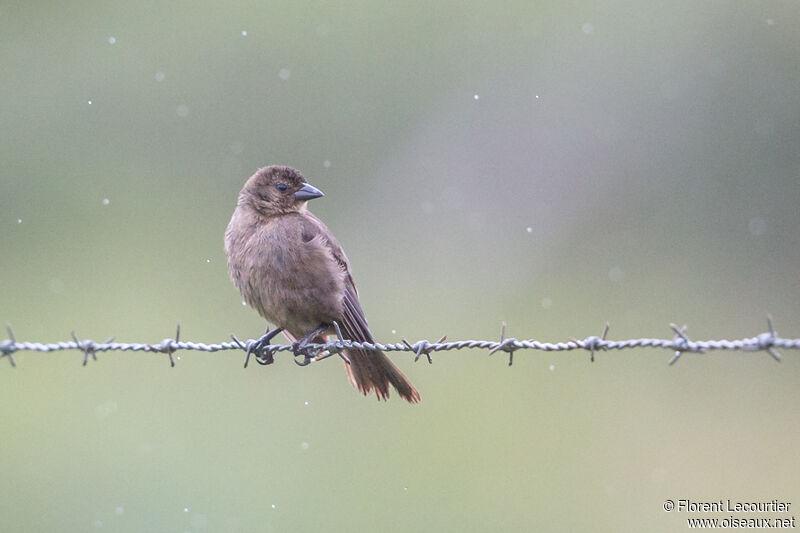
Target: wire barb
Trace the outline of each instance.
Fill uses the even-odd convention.
[[[774,328],[772,316],[769,314],[767,315],[768,333],[761,334],[758,338],[762,345],[762,349],[768,352],[776,362],[782,362],[782,355],[773,348],[775,340],[778,336]]]
[[[685,346],[690,342],[688,338],[684,332],[687,327],[686,325],[680,328],[674,323],[670,323],[669,325],[671,329],[676,333],[675,337],[673,338],[673,342],[678,342],[678,340],[682,340]],[[668,365],[674,365],[678,360],[681,356],[683,351],[682,349],[676,349],[673,357],[669,360]]]
[[[601,350],[605,351],[607,349],[605,345],[606,338],[610,327],[608,322],[606,322],[602,333],[600,337],[592,336],[586,337],[582,342],[574,338],[570,339],[579,347],[581,347],[590,351],[590,363],[595,361],[595,350]]]
[[[175,368],[175,360],[172,354],[180,348],[180,331],[181,327],[179,322],[176,329],[176,335],[174,339],[167,338],[163,339],[161,343],[157,345],[148,345],[150,351],[158,352],[167,354],[169,358],[170,366]]]
[[[344,339],[339,325],[337,321],[333,321],[332,323],[336,332],[337,340],[329,343],[332,346],[320,350],[322,351],[328,350],[327,353],[323,355],[318,355],[312,359],[315,362],[320,361],[334,355],[339,355],[342,360],[348,365],[352,364],[349,359],[343,351],[345,347],[342,341]]]
[[[13,333],[10,323],[6,323],[6,329],[9,336],[9,339],[0,343],[0,351],[2,354],[0,358],[4,357],[8,357],[11,366],[16,368],[16,363],[13,355],[15,351],[18,351],[16,340]]]
[[[251,354],[251,350],[249,348],[251,341],[246,344],[248,345],[243,345],[243,343],[233,334],[230,335],[231,338],[239,348],[246,352],[243,368],[248,368],[249,359]]]
[[[440,345],[446,341],[447,336],[445,335],[440,338],[436,343],[432,344],[426,340],[420,341],[412,345],[404,338],[401,339],[403,344],[407,347],[409,351],[415,352],[414,362],[418,361],[420,357],[424,354],[431,365],[432,363],[432,358],[430,354],[434,349],[436,345]]]
[[[685,333],[688,326],[684,324],[680,329],[675,323],[670,323],[669,326],[675,332],[675,336],[672,341],[675,351],[675,353],[668,363],[669,365],[673,365],[681,356],[685,352],[702,353],[706,353],[707,348],[697,343],[691,341]]]
[[[76,347],[84,352],[84,356],[82,366],[87,366],[89,356],[91,356],[94,361],[97,361],[96,350],[97,352],[97,344],[93,341],[89,340],[79,341],[73,329],[71,336],[76,345]],[[110,344],[115,338],[111,337],[102,344]]]
[[[508,366],[513,366],[513,361],[514,352],[521,347],[517,346],[518,342],[515,338],[505,338],[506,330],[506,323],[503,321],[501,328],[500,340],[498,344],[489,351],[489,356],[496,352],[501,350],[507,352],[509,355]]]

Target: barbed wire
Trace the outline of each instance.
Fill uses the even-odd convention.
[[[655,348],[673,351],[669,364],[673,364],[685,353],[704,353],[716,351],[766,352],[777,361],[781,361],[781,356],[777,349],[800,349],[800,338],[780,338],[773,327],[772,317],[767,317],[768,331],[752,337],[730,340],[708,340],[692,341],[686,334],[686,326],[680,327],[670,323],[674,335],[671,339],[657,338],[641,338],[615,341],[606,339],[610,327],[606,324],[601,335],[555,343],[543,342],[534,339],[522,340],[506,336],[506,324],[502,325],[499,341],[477,340],[467,340],[446,342],[446,336],[433,343],[423,339],[411,344],[403,338],[401,343],[388,344],[337,340],[321,344],[308,343],[300,354],[295,345],[259,345],[257,340],[241,341],[231,334],[232,341],[208,344],[188,341],[180,341],[180,323],[177,328],[175,338],[165,338],[159,343],[115,343],[113,338],[100,343],[87,339],[80,340],[72,331],[72,340],[52,343],[17,342],[10,325],[6,326],[9,338],[0,342],[0,359],[7,357],[12,367],[16,366],[14,354],[21,351],[48,352],[75,350],[83,352],[83,366],[91,358],[97,361],[97,353],[111,351],[127,351],[167,354],[171,366],[175,366],[174,353],[179,350],[214,352],[230,350],[240,350],[245,352],[244,366],[247,367],[250,355],[255,355],[257,362],[263,365],[272,363],[274,354],[278,352],[290,351],[296,355],[305,355],[305,361],[301,365],[314,361],[318,361],[337,354],[347,361],[346,355],[341,351],[351,348],[378,350],[386,352],[413,352],[415,363],[424,355],[432,363],[431,352],[470,349],[488,350],[489,356],[499,351],[508,353],[508,365],[512,366],[515,352],[522,350],[535,350],[551,352],[582,350],[589,352],[590,361],[594,362],[596,352],[640,348]]]

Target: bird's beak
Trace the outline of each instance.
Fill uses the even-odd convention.
[[[324,196],[324,195],[320,190],[309,184],[306,182],[302,188],[295,192],[294,197],[299,201],[305,201]]]

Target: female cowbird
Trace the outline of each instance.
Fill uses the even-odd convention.
[[[334,333],[334,321],[339,325],[343,340],[374,343],[361,307],[345,253],[325,224],[307,210],[307,201],[324,195],[306,181],[299,171],[285,166],[274,165],[259,169],[245,184],[238,197],[237,204],[225,234],[225,248],[230,276],[246,302],[277,328],[261,337],[256,346],[263,348],[280,330],[294,343],[295,353],[302,353],[307,343],[323,343],[327,341],[327,334]],[[402,398],[412,403],[420,402],[420,394],[394,364],[380,351],[347,349],[345,366],[350,382],[366,395],[373,391],[379,399],[388,399],[390,382]]]

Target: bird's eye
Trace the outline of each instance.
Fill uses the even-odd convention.
[[[284,192],[287,190],[287,185],[284,183],[278,183],[276,186],[276,187],[279,191]]]

